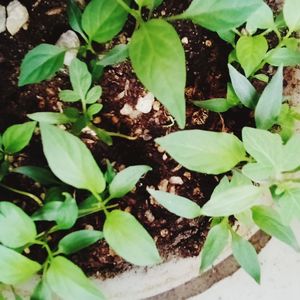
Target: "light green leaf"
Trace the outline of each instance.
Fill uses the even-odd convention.
[[[80,100],[81,99],[80,95],[76,92],[72,90],[63,90],[59,92],[59,96],[60,100],[64,101],[65,102],[76,102]]]
[[[103,238],[103,234],[101,231],[91,230],[79,230],[81,231],[76,231],[69,234],[59,241],[58,248],[59,253],[62,253],[68,255],[75,253],[95,243],[101,239]]]
[[[46,274],[46,281],[54,293],[60,297],[60,299],[69,300],[81,300],[85,299],[92,300],[104,300],[105,298],[102,294],[84,274],[77,266],[70,261],[63,257],[57,255],[52,261],[49,269]]]
[[[300,147],[300,134],[296,133],[291,137],[283,148],[283,150],[282,171],[290,171],[295,169],[299,167],[300,165],[300,155],[298,155]]]
[[[284,194],[278,199],[279,209],[280,214],[283,222],[284,224],[288,225],[292,222],[295,217],[299,220],[300,220],[300,189],[294,188],[293,188],[284,192]]]
[[[252,208],[253,219],[257,226],[262,230],[268,234],[277,238],[278,239],[294,248],[296,251],[300,251],[300,248],[293,232],[290,227],[284,225],[281,221],[280,215],[273,209],[269,207],[263,206],[257,206]]]
[[[29,279],[36,273],[41,269],[41,265],[38,263],[29,259],[13,250],[0,245],[0,282],[6,284],[13,285],[21,283]]]
[[[128,45],[122,44],[118,45],[117,45],[105,54],[97,63],[98,64],[104,67],[111,65],[114,65],[120,63],[124,61],[128,58],[129,54],[128,49]]]
[[[285,0],[283,10],[284,19],[289,28],[291,32],[300,30],[300,17],[299,13],[300,9],[300,2],[297,0]]]
[[[150,90],[155,96],[168,110],[175,118],[181,130],[185,125],[185,97],[184,93],[186,81],[185,54],[178,35],[173,27],[164,20],[152,20],[143,24],[134,34],[129,46],[129,54],[134,70],[138,77],[148,90]]]
[[[262,2],[260,7],[248,18],[246,26],[247,31],[253,34],[258,30],[256,29],[267,29],[274,28],[275,24],[274,22],[274,18],[272,10],[265,2]]]
[[[86,113],[88,117],[92,120],[95,114],[99,113],[102,110],[103,106],[104,105],[97,103],[92,104],[94,105],[89,106]]]
[[[205,100],[197,101],[193,101],[193,104],[200,108],[209,110],[214,112],[218,112],[220,113],[228,111],[232,106],[228,103],[227,99],[221,98],[216,98],[214,99]]]
[[[77,4],[75,0],[68,0],[67,11],[69,24],[72,29],[77,32],[83,37],[86,42],[87,38],[82,29],[81,23],[82,17],[82,13]]]
[[[12,203],[2,201],[4,202],[0,202],[0,242],[6,246],[13,248],[21,247],[30,242],[34,241],[37,234],[36,228],[34,223],[28,215],[20,208]]]
[[[86,99],[86,103],[88,104],[92,104],[96,102],[100,99],[102,93],[102,89],[101,86],[94,86],[92,89],[91,88],[87,94]]]
[[[71,228],[75,223],[78,217],[78,209],[76,201],[71,195],[67,193],[62,193],[65,197],[65,201],[52,201],[46,204],[39,210],[33,214],[32,219],[36,221],[55,221],[57,224],[57,228],[61,230],[65,230]]]
[[[280,166],[282,165],[283,151],[282,153],[283,147],[281,137],[277,134],[273,134],[265,130],[257,129],[248,127],[244,127],[242,131],[243,142],[247,152],[258,162],[266,166],[272,166],[276,170],[281,170]]]
[[[201,262],[200,271],[204,271],[205,270],[212,265],[217,258],[222,252],[226,246],[228,242],[229,237],[229,233],[228,224],[224,222],[221,223],[211,228],[206,239],[202,252],[201,257]]]
[[[24,149],[29,143],[31,139],[34,132],[36,126],[36,122],[28,122],[21,124],[13,125],[6,129],[2,136],[2,142],[4,149],[5,153],[13,154],[18,152]]]
[[[136,3],[141,7],[146,7],[151,10],[159,6],[163,1],[164,0],[135,0]]]
[[[232,239],[232,248],[234,257],[244,270],[258,283],[260,283],[261,274],[260,269],[260,265],[259,263],[257,254],[255,249],[251,243],[241,237],[237,234],[235,232],[231,231]]]
[[[261,203],[262,196],[262,192],[260,188],[252,185],[241,185],[243,186],[232,187],[221,192],[215,193],[211,196],[211,198],[202,208],[202,214],[208,216],[213,217],[228,216],[242,212],[248,209],[254,205]]]
[[[218,34],[220,38],[229,43],[233,45],[235,45],[235,40],[236,36],[234,32],[231,30],[220,30],[216,33]]]
[[[292,50],[288,48],[277,48],[268,52],[266,60],[267,63],[274,66],[281,66],[279,65],[288,66],[295,66],[299,64],[300,64],[300,51],[298,50]]]
[[[169,211],[179,216],[184,218],[193,219],[198,217],[202,214],[201,209],[196,203],[184,197],[183,197],[169,193],[158,191],[151,189],[147,189],[147,190],[154,199],[161,205]]]
[[[283,97],[283,67],[281,66],[273,77],[272,79],[263,92],[257,104],[255,111],[255,119],[257,127],[263,129],[268,129],[272,127],[275,123],[280,114],[281,110],[282,103]]]
[[[179,18],[190,19],[195,23],[213,31],[217,31],[222,30],[231,29],[239,26],[246,22],[249,17],[258,9],[259,9],[262,1],[258,0],[249,0],[245,1],[235,0],[193,0],[189,7]]]
[[[256,68],[260,65],[264,58],[267,52],[268,48],[268,44],[266,38],[263,36],[259,35],[257,36],[244,36],[240,37],[237,43],[236,48],[237,58],[245,72],[247,78],[256,70]]]
[[[141,266],[150,266],[161,262],[161,260],[153,239],[137,220],[129,213],[118,210],[114,210],[107,215],[107,218],[104,224],[103,231],[105,239],[113,250],[127,261],[133,264]]]
[[[266,83],[270,82],[269,81],[269,77],[267,75],[263,74],[256,74],[252,77]]]
[[[104,177],[101,171],[90,152],[83,142],[78,138],[62,130],[51,125],[41,124],[40,125],[44,153],[47,159],[50,168],[57,177],[64,182],[79,189],[86,189],[94,193],[101,193],[105,188],[105,182]]]
[[[88,91],[89,91],[92,81],[92,77],[88,70],[87,65],[83,62],[76,58],[74,59],[73,59],[71,64],[69,67],[70,79],[74,92],[79,95],[81,100],[86,100],[86,96]]]
[[[273,165],[260,163],[249,163],[244,166],[242,170],[243,174],[252,180],[257,183],[270,182],[272,182],[276,176],[277,175],[277,171]]]
[[[37,285],[34,290],[32,296],[31,294],[30,300],[51,300],[53,299],[52,294],[52,292],[50,288],[45,281],[41,280]]]
[[[38,113],[34,113],[26,115],[31,119],[35,121],[42,122],[49,124],[64,124],[69,123],[76,120],[70,118],[63,113],[49,112],[40,112]]]
[[[137,166],[132,166],[125,169],[116,174],[109,186],[109,191],[111,199],[112,198],[120,198],[124,196],[132,190],[143,175],[151,170],[152,170],[152,168],[148,166],[144,165],[139,165]]]
[[[111,40],[112,38],[120,32],[126,22],[128,13],[119,5],[117,1],[97,0],[92,0],[86,7],[82,16],[82,26],[91,41],[95,41],[99,43],[104,43]],[[128,3],[131,1],[124,1]]]
[[[229,73],[234,91],[242,103],[242,104],[251,109],[255,108],[258,99],[258,95],[256,90],[248,79],[240,73],[232,66],[229,63],[228,67],[229,69]]]
[[[41,44],[27,53],[21,65],[21,71],[19,79],[18,85],[21,86],[34,83],[38,83],[44,80],[48,79],[54,75],[63,65],[66,49],[56,46],[48,44]]]
[[[190,170],[210,174],[219,174],[224,173],[232,169],[237,164],[245,159],[245,151],[243,145],[239,139],[232,134],[212,132],[200,130],[188,130],[184,131],[176,132],[155,140],[163,148],[179,163]]]
[[[61,183],[53,174],[49,169],[33,166],[22,166],[14,169],[13,170],[14,173],[18,173],[26,176],[43,185],[60,185]]]

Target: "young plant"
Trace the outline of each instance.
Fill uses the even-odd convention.
[[[229,216],[233,215],[243,224],[255,224],[265,232],[292,246],[295,250],[300,251],[298,243],[289,225],[294,218],[300,219],[299,200],[300,183],[298,170],[300,166],[300,161],[297,150],[300,146],[300,135],[294,134],[284,145],[280,136],[261,129],[246,128],[242,129],[243,142],[232,134],[211,132],[199,130],[190,130],[173,133],[155,141],[164,149],[179,163],[188,169],[193,171],[215,175],[225,173],[232,170],[232,176],[224,176],[213,192],[209,201],[201,209],[197,204],[186,198],[160,191],[148,189],[149,193],[165,208],[179,216],[191,219],[203,215],[213,218],[211,231],[209,233],[202,252],[201,270],[205,269],[213,263],[228,243],[231,235],[233,253],[240,265],[259,283],[260,277],[260,270],[255,251],[253,247],[233,230],[228,220]],[[273,198],[273,202],[270,204],[269,198]]]

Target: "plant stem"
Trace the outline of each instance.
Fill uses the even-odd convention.
[[[107,216],[109,212],[107,210],[107,208],[106,208],[104,203],[100,196],[96,193],[93,193],[94,197],[98,200],[101,205],[104,212],[106,216]]]
[[[16,193],[30,198],[36,202],[39,206],[43,206],[43,204],[42,200],[38,197],[30,193],[13,188],[6,185],[2,183],[0,183],[0,187],[2,187],[8,190]]]
[[[143,18],[142,20],[141,14],[140,12],[131,8],[127,5],[127,3],[122,0],[116,0],[121,7],[122,5],[122,8],[135,18],[139,25],[142,21],[143,23]]]
[[[109,134],[111,136],[113,136],[123,138],[129,140],[135,140],[138,138],[135,136],[133,137],[119,133],[112,132],[106,131],[108,135]]]
[[[166,21],[174,21],[183,19],[183,14],[181,14],[179,15],[171,16],[164,18]]]

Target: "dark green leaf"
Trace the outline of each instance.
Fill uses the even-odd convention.
[[[79,267],[78,267],[70,261],[63,257],[57,255],[52,261],[49,269],[46,274],[46,281],[49,286],[54,293],[64,300],[81,300],[85,299],[92,300],[103,300],[105,299],[101,292],[94,285],[84,274]]]
[[[86,189],[94,193],[101,193],[105,188],[105,181],[102,173],[89,150],[80,139],[66,132],[51,125],[41,124],[40,125],[44,152],[51,170],[60,180],[70,185],[80,189]]]
[[[69,23],[72,29],[81,35],[84,39],[85,40],[87,40],[86,36],[83,31],[82,28],[81,23],[82,17],[82,13],[75,0],[68,0],[67,12],[68,16]]]
[[[53,299],[51,290],[50,288],[45,281],[41,280],[37,285],[34,290],[32,296],[31,294],[30,300],[51,300]]]
[[[63,65],[66,49],[56,46],[48,44],[41,44],[27,53],[21,65],[21,71],[18,85],[21,86],[34,83],[38,83],[53,76]]]
[[[260,6],[262,1],[258,0],[249,0],[245,1],[235,0],[193,0],[191,4],[187,10],[180,17],[190,19],[195,23],[200,25],[208,29],[215,31],[231,29],[239,26],[246,22],[250,15],[256,11]]]
[[[134,70],[138,77],[148,90],[152,92],[157,99],[162,103],[175,118],[180,128],[184,128],[185,124],[185,97],[184,93],[186,81],[185,54],[178,35],[173,27],[164,20],[152,20],[143,24],[134,34],[129,46],[129,54]]]
[[[70,118],[63,113],[49,112],[42,112],[38,113],[35,113],[26,115],[29,117],[29,118],[35,121],[42,122],[44,122],[48,124],[64,124],[69,123],[75,121],[74,119]]]
[[[132,166],[125,169],[116,174],[111,183],[109,186],[109,191],[111,199],[112,198],[120,198],[124,196],[132,190],[143,175],[151,170],[152,170],[149,166],[143,165],[139,165],[137,166]]]
[[[281,66],[270,82],[265,89],[260,97],[255,110],[255,119],[257,127],[263,129],[268,129],[272,127],[276,122],[280,114],[283,98],[283,67]]]
[[[21,124],[13,125],[6,129],[7,130],[3,133],[2,140],[4,151],[11,154],[16,153],[20,151],[28,145],[31,139],[34,132],[36,126],[36,122],[28,122]]]
[[[82,16],[82,26],[91,41],[95,41],[99,43],[104,43],[110,40],[121,31],[127,19],[127,12],[119,5],[117,1],[97,0],[92,0],[86,7]],[[124,1],[128,3],[131,1]]]
[[[36,228],[34,223],[31,219],[22,209],[15,205],[9,202],[2,201],[0,204],[0,242],[5,245],[12,248],[16,248],[21,247],[34,240],[37,234]]]
[[[104,67],[111,65],[114,65],[120,63],[124,61],[128,58],[129,54],[128,49],[128,45],[122,44],[118,45],[117,45],[105,54],[104,55],[97,63],[98,64]]]
[[[261,272],[260,271],[260,267],[256,251],[252,244],[235,233],[236,232],[231,231],[232,239],[232,248],[234,257],[244,270],[258,283],[260,283]]]
[[[129,213],[118,210],[114,210],[108,214],[103,229],[104,236],[110,247],[119,255],[129,262],[136,265],[143,266],[149,266],[161,262],[161,260],[153,239],[137,220]]]
[[[227,245],[229,237],[229,233],[228,224],[224,222],[221,223],[211,228],[206,239],[202,252],[201,257],[201,263],[200,270],[203,271],[207,269],[207,268],[211,266]]]
[[[36,273],[41,269],[41,265],[38,263],[29,259],[13,250],[0,245],[0,282],[6,284],[13,285],[21,283],[29,279]]]
[[[13,169],[13,173],[18,173],[26,176],[43,185],[55,185],[60,184],[60,182],[53,174],[50,170],[44,168],[33,166],[24,166]]]
[[[215,112],[220,112],[218,113],[226,112],[229,108],[230,110],[231,106],[228,102],[227,99],[221,98],[215,98],[217,99],[213,99],[198,101],[193,101],[193,104],[197,106],[198,107],[209,110]]]
[[[184,197],[183,197],[169,193],[158,191],[151,189],[147,189],[147,190],[154,199],[160,204],[169,211],[181,217],[187,218],[189,219],[193,219],[200,216],[202,214],[201,209],[196,203]]]
[[[264,206],[257,206],[252,208],[253,218],[254,221],[259,228],[268,234],[277,238],[278,239],[294,248],[296,251],[300,251],[299,245],[291,228],[283,224],[280,219],[280,215],[276,211],[271,208]]]
[[[91,230],[82,230],[74,232],[73,232],[69,234],[59,241],[58,248],[59,253],[62,253],[68,255],[75,253],[95,243],[101,239],[103,238],[103,234],[101,231]]]
[[[112,137],[103,129],[99,128],[95,126],[92,129],[96,134],[100,140],[101,140],[108,145],[111,146],[113,143]]]
[[[236,69],[229,64],[228,66],[229,68],[229,72],[233,88],[236,94],[242,103],[242,104],[251,109],[255,108],[258,99],[258,95],[256,90],[248,79],[237,71]]]
[[[169,153],[172,157],[174,159],[185,167],[193,171],[210,174],[219,174],[227,172],[240,162],[244,160],[246,153],[240,140],[232,134],[212,132],[200,130],[185,130],[187,131],[176,132],[161,138],[156,139],[156,142]]]

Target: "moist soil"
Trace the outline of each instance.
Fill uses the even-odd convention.
[[[155,144],[154,139],[165,135],[178,129],[172,118],[159,102],[155,101],[151,113],[140,113],[135,107],[139,99],[147,93],[135,75],[129,62],[106,68],[100,83],[103,89],[102,101],[104,108],[94,121],[96,126],[135,137],[133,141],[114,137],[114,146],[107,146],[92,135],[87,133],[82,134],[81,138],[91,150],[100,166],[105,170],[108,159],[117,171],[131,165],[144,164],[151,166],[153,170],[142,179],[133,191],[122,199],[114,202],[118,207],[134,214],[156,241],[160,253],[166,259],[173,257],[186,257],[198,255],[209,228],[209,219],[202,217],[191,220],[178,217],[168,212],[152,199],[146,191],[147,186],[178,194],[193,200],[201,206],[207,201],[220,178],[188,171],[173,160]],[[22,3],[28,8],[30,19],[27,30],[21,30],[12,38],[7,32],[0,34],[0,128],[1,132],[10,125],[27,121],[26,114],[41,111],[60,111],[65,104],[59,101],[58,94],[60,90],[70,87],[69,79],[64,69],[52,79],[38,84],[17,88],[17,81],[19,74],[19,67],[24,56],[29,50],[41,43],[55,44],[61,34],[70,29],[67,22],[65,1],[60,0],[42,1],[23,0]],[[173,23],[182,40],[187,60],[187,84],[186,88],[187,110],[187,129],[199,129],[216,131],[233,132],[239,136],[242,127],[254,123],[250,110],[238,108],[222,115],[197,108],[191,104],[191,100],[226,97],[226,86],[228,81],[227,58],[231,48],[215,34],[186,21]],[[96,275],[103,278],[111,277],[132,267],[112,251],[103,240],[71,257],[88,275]],[[37,131],[31,143],[13,162],[13,166],[28,165],[47,166],[42,150],[40,137]],[[13,174],[6,177],[5,183],[15,188],[22,189],[41,196],[46,192],[40,185],[20,175]],[[168,0],[155,12],[156,16],[169,15],[179,13],[186,9],[191,1]],[[31,214],[37,207],[31,200],[1,189],[1,200],[12,201]],[[104,217],[100,212],[78,220],[74,229],[102,229]],[[108,48],[114,44],[123,43],[130,37],[133,27],[133,23],[130,18],[123,31],[110,45],[95,48],[103,49]],[[40,249],[32,248],[29,256],[41,261],[45,254]],[[61,232],[51,235],[53,247],[67,232]],[[124,114],[124,105],[132,107],[130,114]],[[77,199],[83,199],[87,196],[84,192],[80,192]],[[40,229],[49,228],[49,224],[40,223]],[[10,1],[0,1],[1,5],[7,5]]]

